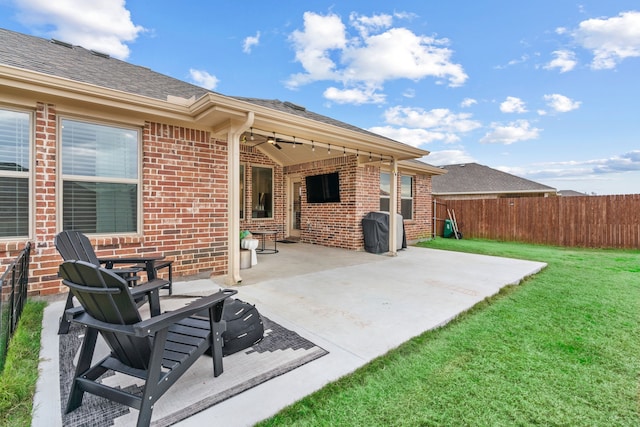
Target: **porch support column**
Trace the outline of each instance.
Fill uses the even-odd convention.
[[[228,231],[228,257],[226,281],[228,285],[233,285],[241,282],[240,269],[240,182],[239,173],[240,175],[240,136],[253,125],[254,119],[254,112],[249,111],[245,122],[238,124],[231,124],[227,130],[228,152],[228,222],[229,226]]]
[[[389,256],[397,256],[397,218],[398,196],[397,187],[398,179],[397,174],[398,170],[397,165],[397,159],[393,158],[391,162],[390,185],[390,195],[389,218]]]

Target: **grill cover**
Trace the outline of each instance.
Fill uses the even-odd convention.
[[[362,225],[364,237],[364,247],[367,252],[378,254],[390,251],[389,250],[389,213],[385,212],[369,212],[362,220]],[[397,214],[397,249],[402,249],[407,247],[402,215]]]

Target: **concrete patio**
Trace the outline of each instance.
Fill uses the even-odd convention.
[[[515,284],[545,267],[544,263],[410,247],[398,253],[396,257],[335,249],[299,243],[279,245],[277,254],[258,255],[258,264],[241,272],[244,281],[236,287],[239,298],[255,304],[262,314],[327,350],[329,354],[216,405],[181,422],[177,426],[211,425],[211,420],[229,426],[250,426],[363,365],[425,331],[441,326],[507,285]],[[45,311],[40,369],[41,374],[34,402],[33,427],[61,425],[57,324],[65,302],[61,300],[50,304]],[[174,296],[192,296],[205,295],[224,286],[222,280],[200,279],[174,283]]]

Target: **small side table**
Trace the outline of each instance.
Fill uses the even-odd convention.
[[[260,238],[261,244],[256,250],[257,253],[262,254],[273,254],[278,253],[277,246],[277,231],[255,231],[250,233],[255,236]],[[274,246],[273,248],[266,248],[265,245],[267,236],[273,236],[273,240]]]

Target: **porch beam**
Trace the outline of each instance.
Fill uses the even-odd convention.
[[[398,196],[397,186],[398,180],[398,160],[394,157],[391,162],[390,187],[389,225],[389,256],[397,256],[397,224]]]
[[[245,122],[239,123],[231,122],[227,130],[228,156],[227,160],[228,166],[228,210],[227,214],[228,218],[228,256],[226,281],[228,285],[234,285],[240,283],[242,280],[240,273],[240,182],[239,174],[240,168],[240,138],[243,133],[252,126],[254,119],[254,113],[248,110]]]

